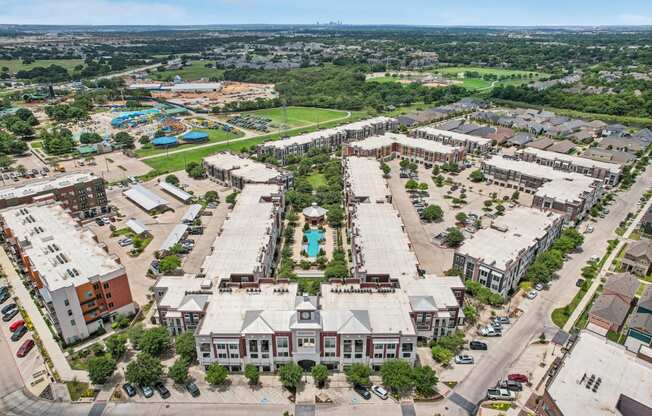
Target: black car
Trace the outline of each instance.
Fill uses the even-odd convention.
[[[132,397],[136,395],[137,392],[136,391],[135,387],[128,383],[124,383],[126,384],[123,384],[123,389],[127,395],[128,397]]]
[[[576,282],[576,287],[581,287],[583,285],[584,281],[583,279],[578,279]]]
[[[354,387],[354,390],[361,396],[366,400],[368,400],[371,398],[371,394],[369,390],[365,387],[361,385],[357,385],[357,383]]]
[[[11,311],[4,315],[3,316],[2,320],[5,322],[9,322],[10,321],[19,313],[18,309],[12,309]]]
[[[156,383],[154,387],[159,393],[162,398],[165,399],[170,397],[170,393],[163,383],[159,382],[157,383]]]
[[[197,384],[191,383],[186,383],[185,386],[187,390],[191,395],[191,396],[196,397],[200,395],[200,391],[196,385]]]
[[[471,350],[486,350],[489,348],[488,347],[487,343],[479,341],[474,341],[471,341],[469,345]]]
[[[8,292],[8,287],[6,286],[1,286],[0,289],[0,294],[7,292]]]
[[[17,306],[15,303],[12,303],[5,306],[0,310],[3,313],[1,314],[6,314],[10,312],[12,310],[18,307]]]
[[[10,297],[10,295],[8,291],[7,291],[0,293],[0,304],[1,304],[7,301]]]
[[[21,325],[18,329],[15,330],[11,337],[11,341],[15,342],[21,339],[28,331],[26,326],[25,325]]]
[[[100,219],[102,218],[97,218],[95,221],[98,226],[104,226],[104,222]]]

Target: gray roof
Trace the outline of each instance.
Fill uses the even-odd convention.
[[[444,122],[437,126],[437,128],[444,130],[452,130],[460,126],[463,122],[463,120],[459,119],[454,119]]]
[[[650,139],[652,139],[652,130],[648,129],[649,128],[645,128],[640,130],[633,135],[635,137]]]
[[[616,295],[602,293],[595,301],[589,313],[604,320],[616,324],[619,328],[624,322],[630,307],[630,304],[624,301],[623,299]]]
[[[556,142],[552,139],[548,138],[544,138],[529,143],[528,145],[527,143],[527,147],[531,147],[543,150],[546,149],[555,143]]]
[[[471,132],[480,128],[482,127],[476,124],[470,123],[468,124],[464,124],[454,129],[454,131],[465,134],[469,134]]]
[[[511,138],[507,140],[508,143],[516,145],[524,145],[533,141],[533,137],[530,133],[520,132],[516,134]]]
[[[576,147],[576,146],[572,141],[568,140],[561,140],[563,141],[558,141],[548,148],[547,150],[556,152],[561,153],[569,153],[570,151]]]
[[[632,316],[629,322],[629,327],[652,334],[652,286],[647,286],[639,300],[637,311]],[[641,311],[641,308],[645,308],[648,312]]]
[[[631,243],[627,250],[627,254],[631,256],[638,257],[644,256],[649,260],[647,261],[652,261],[652,240],[646,239],[645,239]]]
[[[633,298],[640,284],[637,277],[629,273],[618,273],[620,274],[615,274],[608,278],[604,286],[604,292],[609,291],[629,298]]]

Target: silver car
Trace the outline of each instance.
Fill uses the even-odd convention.
[[[387,400],[388,398],[388,393],[383,387],[376,385],[372,385],[371,389],[373,393],[383,400]]]

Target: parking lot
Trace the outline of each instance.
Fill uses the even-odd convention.
[[[126,180],[131,176],[140,176],[145,174],[151,170],[150,167],[138,159],[127,156],[118,150],[110,153],[93,156],[93,162],[90,164],[80,159],[70,160],[59,163],[59,166],[65,168],[66,172],[88,172],[104,179],[110,183]]]

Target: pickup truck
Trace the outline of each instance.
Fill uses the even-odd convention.
[[[487,400],[515,400],[516,396],[514,392],[506,389],[498,388],[500,389],[487,389]]]

